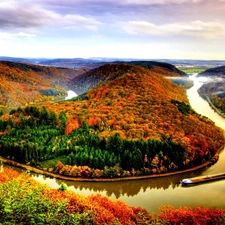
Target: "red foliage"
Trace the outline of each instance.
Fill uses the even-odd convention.
[[[101,211],[99,215],[100,216],[96,218],[96,223],[99,224],[105,224],[106,220],[113,219],[113,217],[118,219],[118,220],[121,224],[126,225],[136,224],[136,222],[137,218],[132,209],[132,208],[122,201],[113,201],[108,198],[109,197],[104,197],[100,195],[93,195],[89,197],[88,197],[94,207],[91,209],[97,213],[101,208]],[[107,209],[107,212],[103,212],[106,211],[103,209]]]
[[[153,224],[154,218],[153,220],[152,216],[150,216],[146,209],[144,209],[140,207],[131,207],[135,215],[137,215],[137,224]]]
[[[225,209],[208,208],[196,207],[197,208],[184,207],[175,209],[171,206],[164,206],[160,209],[160,213],[153,218],[145,209],[139,208],[131,207],[122,201],[114,201],[107,197],[101,196],[102,195],[83,196],[71,191],[62,191],[41,185],[36,181],[24,174],[20,177],[20,173],[10,168],[5,168],[0,174],[0,183],[13,180],[15,178],[19,177],[18,179],[19,183],[18,188],[22,187],[29,192],[35,191],[37,187],[42,189],[41,190],[43,200],[51,200],[54,206],[57,203],[61,203],[66,207],[64,213],[67,214],[77,214],[86,212],[92,223],[97,225],[120,224],[126,225],[143,224],[158,224],[189,225],[195,224],[196,225],[210,225],[208,224],[219,225],[224,224],[225,220]],[[57,164],[60,169],[63,165],[60,162]]]
[[[176,209],[170,206],[164,206],[161,210],[161,211],[159,215],[159,219],[163,220],[167,220],[170,224],[177,225],[181,225],[179,224],[186,225],[190,225],[194,224],[199,225],[206,225],[210,224],[217,225],[223,224],[222,219],[225,215],[225,210],[221,209],[211,208],[206,208],[198,207],[194,208],[188,207],[184,207]]]
[[[17,125],[21,124],[20,123],[19,119],[17,118],[15,118],[14,123]]]
[[[88,202],[86,197],[83,196],[78,194],[74,194],[73,192],[67,192],[67,197],[69,201],[68,200],[67,211],[70,213],[81,213],[87,210],[90,210],[92,207]]]
[[[88,126],[94,125],[97,124],[97,120],[93,117],[91,117],[89,118],[87,124],[88,122]]]

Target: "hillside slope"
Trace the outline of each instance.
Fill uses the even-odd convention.
[[[222,116],[224,116],[225,110],[225,82],[220,79],[221,80],[215,80],[212,82],[203,84],[199,90],[198,91],[199,94],[210,103],[213,104],[213,105]]]
[[[167,79],[161,73],[138,66],[121,64],[108,66],[103,73],[108,81],[88,91],[82,101],[78,99],[51,103],[29,107],[19,108],[9,114],[3,115],[0,120],[0,155],[24,164],[28,163],[43,168],[52,167],[51,171],[61,174],[72,176],[97,177],[128,176],[138,174],[160,173],[188,168],[201,164],[212,159],[217,152],[224,146],[224,135],[223,130],[215,126],[213,122],[193,111],[190,106],[184,90]]]
[[[121,76],[126,73],[132,72],[134,63],[135,64],[145,68],[150,71],[161,74],[161,75],[170,76],[172,77],[177,76],[178,77],[182,75],[184,76],[185,74],[174,66],[170,64],[164,63],[155,62],[147,61],[133,61],[135,62],[130,62],[126,63],[120,62],[118,64],[114,63],[104,65],[94,69],[90,70],[83,74],[74,78],[70,83],[70,85],[74,91],[78,94],[82,94],[89,90],[91,88],[96,87],[101,84],[115,79]]]
[[[225,80],[224,82],[225,74],[225,66],[219,66],[221,67],[217,67],[209,69],[197,75],[199,77],[210,77],[209,81],[206,83],[204,83],[198,91],[201,96],[207,100],[212,104],[215,106],[219,113],[223,113],[220,115],[224,116],[225,110]]]
[[[103,83],[97,87],[91,89],[86,93],[87,100],[62,102],[49,105],[48,109],[56,112],[65,111],[68,117],[67,132],[70,132],[84,121],[87,121],[89,125],[94,125],[98,128],[100,137],[108,137],[118,132],[122,138],[131,139],[140,139],[147,140],[152,139],[162,141],[167,140],[171,140],[182,145],[186,150],[186,157],[191,161],[203,156],[207,157],[214,155],[217,148],[223,144],[223,134],[222,130],[215,126],[213,122],[206,118],[194,112],[190,106],[184,90],[163,77],[161,74],[138,66],[124,65],[109,65],[101,68],[100,72],[106,76],[101,79],[108,79],[108,83]],[[109,78],[106,74],[111,74]]]
[[[10,108],[17,107],[26,103],[35,101],[36,102],[44,100],[49,96],[58,97],[65,95],[65,91],[63,88],[67,87],[67,82],[71,79],[85,71],[82,69],[69,69],[49,67],[44,67],[19,63],[3,61],[0,61],[0,106]]]
[[[203,76],[212,76],[225,77],[225,66],[221,66],[219,67],[212,68],[205,70],[206,71],[200,73],[197,75],[198,77]]]

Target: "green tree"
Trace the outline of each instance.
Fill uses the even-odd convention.
[[[40,117],[39,115],[40,122],[43,126],[44,125],[48,124],[49,114],[45,106],[43,106],[40,111]]]
[[[64,131],[67,124],[67,117],[65,112],[63,111],[61,111],[58,118],[60,123],[60,129]]]
[[[139,149],[135,149],[137,150],[133,153],[133,168],[136,170],[141,170],[139,169],[143,168],[143,156],[140,150]]]
[[[118,133],[117,133],[114,135],[109,137],[108,142],[106,146],[106,148],[109,152],[113,152],[116,156],[122,153],[123,151],[123,141]]]

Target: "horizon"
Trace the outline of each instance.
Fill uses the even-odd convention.
[[[63,58],[117,58],[121,59],[128,58],[147,60],[161,60],[165,59],[172,60],[225,60],[224,48],[225,26],[224,12],[225,10],[225,0],[150,0],[126,0],[122,2],[118,0],[82,0],[66,0],[62,2],[58,0],[2,0],[0,4],[0,41],[1,47],[0,54],[7,57],[26,58],[48,58],[52,59]]]
[[[1,61],[4,59],[2,58],[15,59],[35,60],[67,60],[65,59],[72,60],[80,59],[83,60],[98,60],[103,62],[107,62],[103,60],[105,59],[110,61],[108,62],[113,62],[114,60],[129,61],[150,61],[161,62],[180,61],[207,61],[225,62],[225,59],[193,59],[183,58],[179,59],[173,58],[157,58],[159,59],[151,58],[132,58],[108,57],[100,57],[96,56],[92,57],[55,57],[19,57],[0,55],[0,61]],[[14,62],[13,59],[12,62]]]

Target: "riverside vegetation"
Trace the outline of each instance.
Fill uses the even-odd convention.
[[[138,224],[155,225],[166,225],[184,224],[182,225],[197,224],[205,225],[212,224],[217,225],[224,224],[225,220],[225,210],[214,208],[201,208],[203,207],[192,208],[186,207],[175,209],[171,206],[162,206],[158,214],[150,214],[144,209],[140,207],[131,207],[122,201],[114,201],[100,195],[93,195],[85,197],[71,191],[68,191],[66,186],[63,182],[58,189],[52,189],[34,180],[26,174],[20,174],[16,171],[9,168],[5,168],[0,173],[0,224],[41,224],[52,225],[75,224],[79,225],[84,224],[101,225],[105,224],[110,225],[116,224],[127,225]]]

